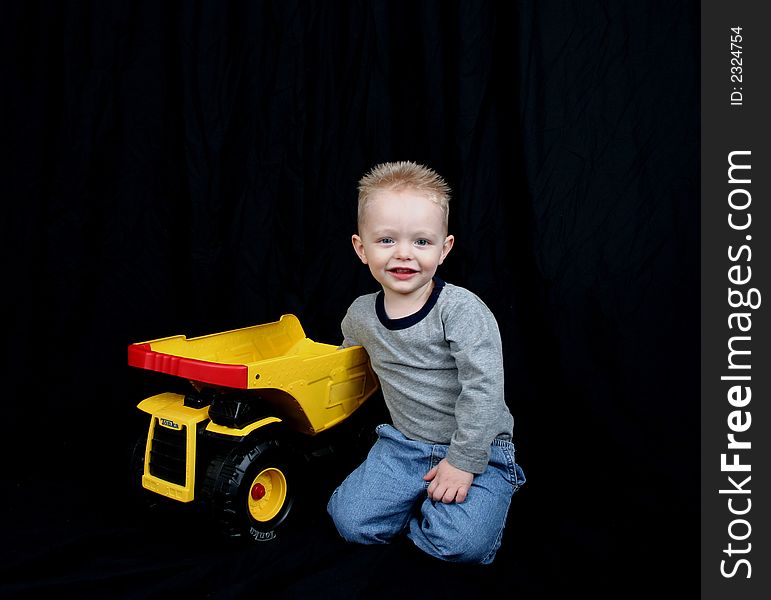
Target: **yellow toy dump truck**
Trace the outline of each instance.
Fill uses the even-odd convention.
[[[258,541],[274,539],[276,530],[288,517],[298,487],[293,479],[312,453],[324,447],[324,433],[344,423],[379,387],[363,347],[340,348],[308,339],[295,315],[284,315],[276,322],[193,338],[174,336],[128,346],[128,365],[190,380],[189,393],[162,393],[142,400],[137,407],[151,416],[147,435],[139,442],[135,465],[144,490],[180,502],[209,504],[222,531],[232,537],[249,537]]]

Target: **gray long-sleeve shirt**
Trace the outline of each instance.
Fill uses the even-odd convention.
[[[448,461],[456,467],[472,473],[482,473],[487,466],[491,441],[496,438],[512,440],[513,419],[504,400],[504,380],[500,334],[494,317],[486,305],[472,292],[434,278],[435,286],[430,298],[421,310],[411,316],[390,320],[385,312],[382,292],[362,296],[353,302],[342,322],[343,346],[362,345],[368,352],[372,366],[379,378],[385,401],[395,427],[408,438],[429,443],[449,444]]]

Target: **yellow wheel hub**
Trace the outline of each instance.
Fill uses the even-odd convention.
[[[274,518],[279,512],[284,504],[287,494],[287,485],[285,475],[278,468],[266,468],[257,475],[253,480],[250,487],[248,497],[248,509],[253,519],[260,522],[267,522]]]

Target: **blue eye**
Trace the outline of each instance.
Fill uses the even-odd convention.
[[[429,240],[423,239],[420,239],[416,240],[415,244],[419,246],[426,246],[430,244]]]
[[[394,240],[391,238],[386,237],[378,240],[379,243],[384,244],[390,244],[394,243]]]

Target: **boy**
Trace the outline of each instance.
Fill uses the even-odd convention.
[[[526,479],[514,461],[512,438],[513,419],[504,401],[501,344],[497,323],[488,308],[472,292],[443,282],[434,274],[454,245],[454,237],[447,234],[449,187],[432,169],[409,162],[381,163],[359,181],[358,234],[351,236],[354,250],[382,287],[382,291],[355,299],[342,322],[343,346],[362,345],[368,352],[394,425],[378,425],[378,439],[364,462],[334,491],[327,508],[341,536],[349,541],[368,544],[387,543],[403,531],[419,549],[442,560],[489,564],[498,550],[511,496]]]

